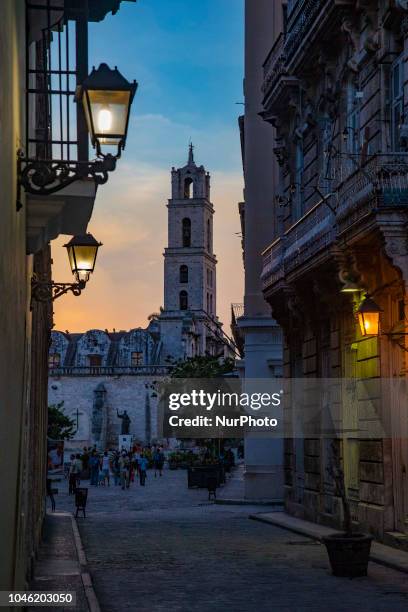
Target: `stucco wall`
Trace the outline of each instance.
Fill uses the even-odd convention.
[[[0,480],[2,484],[2,496],[0,519],[1,544],[0,551],[0,589],[22,588],[24,583],[24,562],[22,557],[24,548],[24,532],[21,528],[17,537],[18,527],[24,523],[23,508],[20,502],[22,491],[22,465],[23,425],[28,403],[29,367],[29,354],[30,318],[27,306],[27,264],[25,252],[25,209],[16,212],[16,151],[24,142],[24,98],[21,94],[25,87],[25,55],[24,51],[25,31],[24,0],[4,0],[1,4],[0,35],[0,71],[2,82],[0,90],[0,219],[0,289],[1,293],[0,312]]]

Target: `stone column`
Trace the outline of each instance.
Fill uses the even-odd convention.
[[[274,199],[278,170],[273,151],[274,143],[273,128],[258,115],[262,110],[263,63],[282,27],[282,10],[281,3],[268,0],[247,0],[245,11],[245,117],[244,121],[245,139],[244,173],[245,179],[245,234],[244,238],[245,276],[244,316],[238,321],[245,337],[245,377],[249,388],[252,379],[267,378],[277,374],[281,365],[282,353],[281,343],[274,341],[278,324],[272,319],[270,308],[264,299],[261,286],[262,252],[274,238]],[[247,436],[245,442],[245,498],[283,499],[283,441],[270,439],[267,434]]]

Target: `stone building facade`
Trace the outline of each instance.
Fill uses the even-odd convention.
[[[213,250],[213,220],[214,208],[210,200],[210,176],[203,166],[197,166],[194,160],[193,148],[190,144],[187,164],[181,168],[172,170],[172,197],[168,203],[168,245],[164,254],[164,306],[158,315],[153,317],[146,329],[116,332],[90,330],[82,334],[52,332],[52,342],[49,354],[49,404],[63,403],[63,410],[77,423],[77,431],[71,442],[65,445],[68,451],[96,444],[100,449],[117,446],[122,423],[116,414],[126,410],[131,420],[130,433],[137,442],[148,444],[158,439],[157,400],[154,383],[161,376],[167,375],[173,365],[188,358],[206,355],[229,356],[231,351],[222,331],[222,326],[216,315],[216,260]]]
[[[49,357],[49,370],[48,401],[51,406],[63,403],[63,410],[76,424],[76,432],[73,439],[65,445],[67,452],[96,444],[99,449],[118,447],[118,437],[121,432],[121,419],[117,416],[126,410],[131,420],[130,431],[135,441],[145,444],[158,439],[157,416],[157,397],[154,384],[160,377],[168,373],[168,367],[159,365],[161,344],[155,329],[156,323],[152,322],[147,330],[137,329],[126,332],[111,332],[99,330],[91,330],[82,334],[70,334],[53,331]]]
[[[271,36],[270,49],[263,62],[263,116],[275,137],[274,152],[280,168],[273,201],[274,220],[270,227],[270,245],[263,252],[262,282],[264,295],[284,333],[284,375],[290,377],[342,378],[354,381],[352,400],[343,400],[342,423],[351,433],[342,440],[342,458],[354,521],[380,537],[389,539],[391,531],[406,534],[408,522],[408,423],[405,403],[391,398],[377,407],[390,432],[386,438],[363,440],[352,434],[364,417],[365,402],[376,399],[361,393],[363,383],[380,378],[407,377],[407,302],[408,256],[407,239],[408,207],[408,87],[408,19],[407,2],[383,0],[294,0],[281,4],[284,25],[279,36]],[[319,522],[338,524],[342,509],[329,473],[331,454],[324,439],[287,439],[285,451],[285,498],[288,511]],[[382,310],[380,334],[361,333],[355,315],[366,296],[371,296]]]

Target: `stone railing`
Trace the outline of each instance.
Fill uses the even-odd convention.
[[[150,365],[152,366],[94,366],[76,367],[64,366],[56,368],[49,368],[49,377],[70,376],[74,377],[89,376],[120,376],[124,375],[133,376],[164,376],[168,374],[172,366]]]

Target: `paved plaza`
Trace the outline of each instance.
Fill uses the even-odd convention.
[[[248,518],[249,514],[266,511],[263,507],[219,505],[208,503],[206,490],[187,489],[187,473],[183,471],[166,471],[163,478],[155,478],[150,471],[145,488],[134,483],[129,490],[122,491],[119,487],[90,487],[87,518],[77,520],[95,590],[102,612],[202,612],[206,611],[257,612],[345,611],[360,610],[388,612],[408,610],[408,584],[407,575],[370,562],[368,577],[351,580],[333,577],[330,573],[324,547],[318,543],[274,526],[259,523]],[[61,491],[57,497],[58,510],[72,510],[74,500]]]

